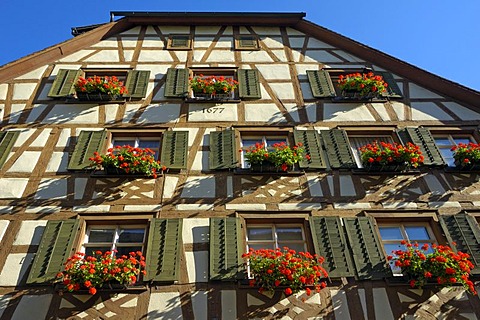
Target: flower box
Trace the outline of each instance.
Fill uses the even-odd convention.
[[[268,172],[281,171],[279,170],[286,172],[291,169],[300,161],[305,157],[306,159],[310,159],[310,155],[304,155],[305,151],[300,143],[291,148],[283,142],[273,144],[273,151],[267,151],[264,143],[258,143],[246,149],[245,158],[248,163],[250,163],[254,170],[260,170],[264,173],[268,168]],[[265,164],[266,168],[262,169]],[[239,151],[243,153],[243,150]],[[274,169],[271,168],[272,165]]]
[[[384,164],[386,165],[378,164],[371,164],[369,163],[364,166],[365,170],[369,172],[401,172],[407,170],[408,166],[404,163]]]
[[[234,93],[233,91],[229,93],[214,93],[216,94],[210,93],[198,93],[192,92],[192,96],[191,98],[192,100],[203,101],[216,101],[233,100],[234,98]]]
[[[101,155],[95,151],[93,157],[89,158],[92,164],[92,166],[99,170],[103,169],[107,175],[133,175],[156,178],[164,172],[167,168],[161,165],[159,161],[154,158],[154,153],[151,149],[135,148],[127,145],[125,146],[118,146],[108,149],[108,154]]]
[[[254,172],[278,172],[282,171],[281,168],[277,167],[272,163],[266,161],[262,163],[257,163],[251,164],[250,170]]]
[[[341,91],[342,95],[345,99],[351,99],[364,100],[371,99],[379,97],[382,93],[386,92],[388,85],[383,79],[382,76],[376,75],[372,72],[360,74],[361,73],[354,73],[345,75],[340,75],[338,82],[338,86]]]
[[[453,156],[455,160],[455,166],[461,170],[468,171],[476,171],[480,170],[480,144],[468,143],[470,144],[460,143],[454,147],[450,150],[453,151]]]
[[[455,161],[455,167],[457,168],[461,171],[480,171],[480,163],[461,163],[457,161]]]
[[[113,95],[105,93],[99,92],[93,92],[89,93],[85,92],[76,92],[77,99],[81,101],[109,101],[118,100],[120,96],[118,95]]]

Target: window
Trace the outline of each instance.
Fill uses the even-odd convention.
[[[175,35],[170,35],[167,42],[167,49],[172,50],[190,50],[192,41],[191,40],[191,36],[188,34],[179,34]]]
[[[348,135],[351,148],[354,157],[358,167],[363,169],[363,165],[361,159],[361,155],[359,149],[361,147],[372,143],[376,141],[379,143],[381,142],[394,143],[393,139],[391,135],[376,135],[372,136],[372,135],[368,136],[364,135],[363,136],[359,135]]]
[[[265,135],[261,136],[253,135],[252,136],[246,135],[242,135],[241,144],[242,153],[241,158],[242,168],[250,168],[250,164],[246,161],[245,156],[246,150],[250,147],[254,146],[258,143],[263,144],[266,150],[271,151],[273,150],[273,145],[279,143],[283,143],[288,144],[288,140],[286,136],[276,135]]]
[[[235,42],[235,49],[238,50],[259,50],[259,45],[258,38],[254,35],[240,35],[236,37]]]
[[[115,76],[120,81],[124,83],[124,85],[128,74],[128,70],[122,70],[102,69],[85,69],[84,72],[84,77],[87,78],[96,76],[100,77],[104,77],[106,76],[111,77]]]
[[[112,139],[112,146],[121,146],[128,145],[137,148],[143,148],[143,149],[147,148],[151,149],[154,153],[155,160],[159,160],[160,150],[160,138],[156,137],[140,137],[118,136],[115,135]]]
[[[342,97],[341,92],[338,87],[338,82],[340,75],[345,75],[353,73],[363,73],[371,71],[370,69],[357,69],[343,70],[324,69],[320,70],[308,70],[307,73],[309,83],[314,98],[335,98],[334,100],[346,101]],[[390,73],[381,71],[372,71],[377,75],[381,75],[384,81],[388,84],[387,92],[383,95],[389,98],[402,98],[402,92],[393,76]],[[354,99],[350,99],[350,101],[359,101]]]
[[[445,134],[443,135],[434,135],[434,139],[436,144],[439,149],[441,154],[447,165],[451,167],[455,166],[454,161],[452,147],[456,146],[460,143],[468,144],[469,143],[476,143],[472,136],[468,135],[457,135]]]
[[[432,230],[427,222],[421,223],[408,222],[404,223],[382,223],[378,225],[378,227],[381,239],[386,255],[392,255],[392,251],[397,250],[404,250],[404,246],[400,243],[404,240],[411,244],[418,243],[420,248],[424,244],[428,244],[430,245],[436,243],[436,240]],[[401,271],[399,267],[395,267],[393,262],[390,262],[390,266],[394,275],[401,275]]]
[[[302,224],[277,224],[274,223],[270,224],[248,224],[246,232],[247,232],[247,251],[251,248],[256,250],[261,249],[272,249],[288,247],[297,251],[306,252],[307,249],[304,229]]]
[[[133,252],[140,251],[145,253],[144,248],[146,232],[146,225],[112,225],[108,226],[104,225],[97,225],[99,226],[92,225],[87,228],[83,245],[82,251],[88,254],[92,254],[92,252],[99,250],[103,252],[116,250],[118,251],[117,255],[128,255],[129,252]]]

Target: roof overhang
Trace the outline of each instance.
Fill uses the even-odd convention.
[[[183,25],[187,23],[192,25],[213,25],[211,23],[225,25],[242,25],[285,26],[294,26],[307,15],[304,13],[286,13],[234,12],[145,12],[114,11],[110,13],[112,22],[117,17],[122,17],[132,23],[142,25],[154,24],[159,25]]]

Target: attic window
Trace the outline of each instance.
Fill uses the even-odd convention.
[[[183,34],[181,35],[170,35],[167,44],[167,49],[172,50],[190,50],[191,48],[191,36],[187,34]]]
[[[238,50],[259,50],[259,45],[258,38],[254,35],[240,35],[236,37],[235,42],[235,49]]]

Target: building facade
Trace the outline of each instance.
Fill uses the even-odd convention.
[[[403,240],[440,244],[457,243],[457,248],[470,254],[473,264],[480,263],[480,190],[478,167],[457,167],[450,148],[461,143],[480,142],[480,93],[439,77],[307,21],[304,14],[232,13],[160,13],[116,12],[119,19],[106,24],[76,29],[75,38],[0,67],[0,282],[0,319],[297,319],[477,319],[480,315],[480,300],[459,287],[412,289],[391,272],[385,257]],[[327,288],[309,296],[303,292],[287,297],[281,291],[265,294],[250,286],[241,266],[247,247],[272,247],[285,245],[323,255],[329,276]],[[115,248],[124,253],[133,248],[147,255],[147,275],[135,286],[120,290],[101,290],[95,295],[68,292],[51,283],[69,255],[92,248]],[[90,169],[90,157],[117,144],[151,148],[168,169],[155,179]],[[357,147],[376,141],[418,144],[425,157],[424,165],[412,170],[369,168],[360,160]],[[245,148],[255,143],[302,143],[310,159],[287,171],[253,170],[245,160]],[[336,81],[344,74],[373,71],[389,84],[386,92],[370,100],[342,96]],[[73,83],[79,76],[116,76],[127,84],[128,93],[112,99],[74,95]],[[188,78],[201,75],[230,77],[239,83],[233,94],[214,100],[194,96],[188,86]],[[473,279],[480,273],[475,267]]]

